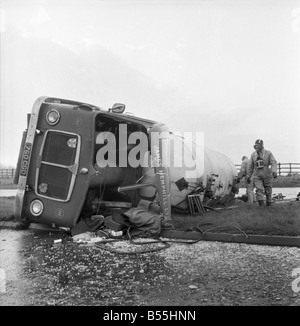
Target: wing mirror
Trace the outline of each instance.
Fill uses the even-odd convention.
[[[117,103],[116,103],[112,106],[113,107],[109,109],[109,112],[118,113],[123,113],[125,109],[125,104]]]

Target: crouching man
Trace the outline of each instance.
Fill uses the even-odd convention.
[[[253,177],[254,187],[256,187],[256,198],[260,206],[264,206],[264,194],[266,197],[266,202],[267,206],[270,206],[272,202],[272,177],[277,178],[277,162],[272,152],[264,149],[263,139],[257,139],[254,146],[255,152],[253,152],[250,159],[249,168],[247,174],[247,183],[249,184],[251,181],[251,177]]]

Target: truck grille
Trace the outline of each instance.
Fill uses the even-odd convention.
[[[36,189],[36,193],[41,196],[50,198],[61,201],[69,201],[75,181],[80,151],[80,136],[75,134],[48,130],[46,133],[39,157],[40,163],[37,168]]]
[[[68,166],[74,164],[76,153],[76,147],[77,137],[74,137],[73,135],[55,132],[48,132],[44,146],[42,157],[42,161]],[[75,144],[75,148],[68,145],[74,139],[73,143]]]

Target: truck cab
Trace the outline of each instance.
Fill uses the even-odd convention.
[[[158,196],[162,214],[168,219],[170,215],[170,207],[169,182],[166,169],[161,163],[154,165],[155,173],[154,178],[145,184],[138,182],[145,168],[140,162],[145,162],[148,167],[151,152],[160,158],[163,154],[161,142],[151,146],[150,135],[152,131],[167,131],[167,127],[163,124],[123,113],[126,105],[118,103],[106,110],[90,104],[57,98],[49,97],[39,97],[35,102],[29,115],[27,128],[24,132],[19,154],[15,182],[18,186],[16,195],[14,216],[16,220],[21,222],[27,220],[64,227],[73,228],[84,213],[96,206],[129,208],[137,205],[141,198],[139,190],[146,187],[153,187]],[[143,139],[143,151],[136,148]],[[129,164],[130,157],[134,158],[135,164]],[[164,175],[163,184],[158,175]]]

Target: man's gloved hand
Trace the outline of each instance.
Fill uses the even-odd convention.
[[[238,176],[236,183],[240,183],[240,178]]]
[[[273,178],[277,178],[277,173],[275,172],[272,173],[273,177]]]
[[[251,180],[252,179],[248,177],[247,179],[247,183],[250,184]]]

